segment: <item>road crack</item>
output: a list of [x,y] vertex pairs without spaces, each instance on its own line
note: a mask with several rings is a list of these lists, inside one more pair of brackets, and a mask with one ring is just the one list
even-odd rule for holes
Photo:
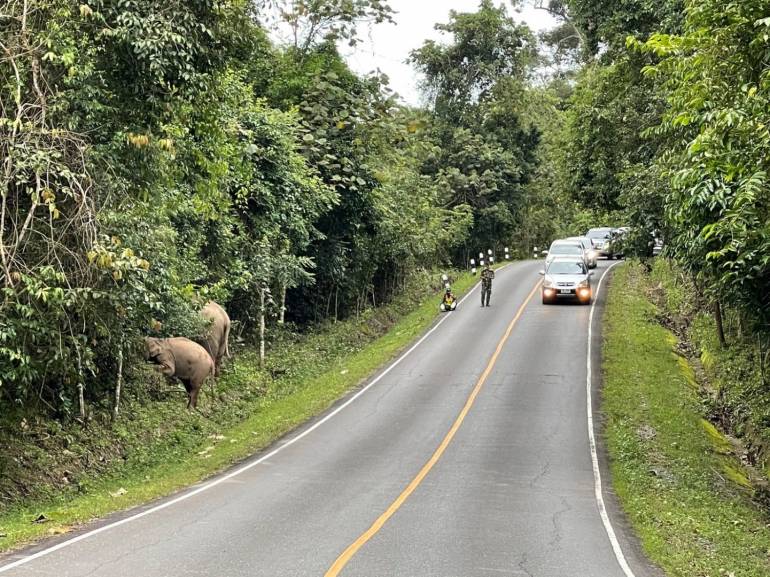
[[529,484],[530,488],[535,488],[536,484],[550,473],[551,466],[548,460],[543,466],[540,472],[531,480]]
[[528,556],[526,552],[521,554],[521,559],[518,564],[519,569],[525,574],[529,577],[534,577],[534,574],[530,572],[526,565],[528,561]]
[[572,510],[572,508],[563,496],[561,500],[563,508],[557,511],[553,514],[551,519],[553,526],[552,538],[549,542],[548,545],[550,549],[556,549],[558,548],[563,537],[562,532],[562,528],[560,522],[561,517]]

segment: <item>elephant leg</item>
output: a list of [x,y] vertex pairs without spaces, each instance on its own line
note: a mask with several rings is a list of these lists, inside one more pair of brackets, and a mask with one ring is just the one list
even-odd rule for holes
[[212,401],[215,399],[214,392],[215,377],[219,375],[216,369],[216,365],[215,364],[215,369],[214,376],[208,378],[209,383],[210,387],[210,391],[212,399]]
[[221,343],[217,352],[215,359],[215,376],[219,377],[221,370],[221,366],[223,361],[226,356],[229,356],[227,349],[227,332],[226,330],[224,339]]
[[180,379],[184,386],[187,393],[188,399],[187,409],[195,408],[197,401],[197,392],[194,387],[193,383],[188,379]]
[[193,409],[197,409],[197,402],[199,393],[205,379],[205,376],[204,379],[197,379],[191,380],[190,405]]

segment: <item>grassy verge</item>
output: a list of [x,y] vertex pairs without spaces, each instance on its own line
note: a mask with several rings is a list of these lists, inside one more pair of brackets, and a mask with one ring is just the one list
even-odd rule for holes
[[647,554],[671,576],[694,577],[719,576],[764,577],[770,574],[770,519],[753,500],[747,473],[733,453],[731,443],[707,421],[692,369],[686,360],[674,353],[677,338],[657,322],[658,311],[647,295],[652,285],[640,265],[630,263],[616,270],[611,289],[605,320],[603,412],[606,418],[606,434],[614,486],[623,507],[640,537]]
[[713,309],[702,302],[690,280],[665,258],[655,261],[651,277],[662,293],[658,299],[671,323],[689,344],[707,389],[706,400],[711,419],[742,442],[746,457],[758,471],[763,471],[766,485],[770,484],[770,389],[767,371],[763,379],[762,371],[770,359],[768,337],[744,326],[738,311],[723,306],[724,328],[727,346],[723,348],[719,343]]
[[[185,413],[183,397],[135,392],[127,397],[123,415],[116,426],[96,419],[86,429],[21,419],[23,432],[0,436],[6,470],[14,466],[15,486],[24,486],[28,496],[15,499],[0,512],[0,551],[6,551],[42,537],[67,532],[72,527],[116,511],[126,509],[173,492],[201,480],[258,451],[326,408],[394,357],[427,328],[437,316],[438,295],[424,283],[388,306],[366,312],[358,318],[330,325],[309,335],[284,334],[273,344],[269,362],[262,369],[254,352],[243,352],[230,365],[217,386],[216,398],[202,396],[201,413]],[[464,274],[454,280],[453,289],[459,296],[472,287],[479,278]],[[5,421],[17,423],[20,419],[9,418]]]

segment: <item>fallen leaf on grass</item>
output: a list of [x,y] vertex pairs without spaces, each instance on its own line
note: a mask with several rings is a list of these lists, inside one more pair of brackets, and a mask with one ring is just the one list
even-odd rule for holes
[[53,527],[47,531],[48,535],[59,535],[67,533],[70,531],[70,527],[66,526],[59,526],[57,527]]
[[215,448],[214,446],[209,446],[204,449],[205,450],[200,451],[197,453],[199,456],[208,457],[211,455],[207,454]]
[[33,523],[43,524],[51,520],[44,515],[45,514],[41,514],[36,518],[34,519]]
[[123,495],[127,493],[127,490],[121,487],[115,493],[111,492],[109,493],[111,497],[115,498]]

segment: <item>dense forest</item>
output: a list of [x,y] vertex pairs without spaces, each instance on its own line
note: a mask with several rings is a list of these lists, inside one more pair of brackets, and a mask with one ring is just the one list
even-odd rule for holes
[[570,114],[567,152],[572,172],[567,187],[585,205],[600,211],[621,211],[643,245],[649,231],[660,230],[666,239],[668,255],[690,275],[702,297],[720,314],[720,307],[730,307],[747,330],[769,333],[770,298],[766,290],[770,282],[770,197],[767,186],[767,105],[770,4],[760,1],[735,2],[662,0],[655,2],[615,2],[609,10],[603,2],[581,1],[570,3],[571,23],[586,32],[580,33],[582,54],[588,61],[576,78]]
[[[196,335],[202,327],[197,311],[210,298],[225,305],[234,322],[236,338],[248,345],[284,322],[303,330],[388,302],[416,270],[464,267],[480,249],[509,247],[521,257],[560,234],[580,232],[592,225],[630,225],[637,254],[647,255],[653,232],[665,238],[667,253],[696,286],[700,306],[728,318],[759,343],[759,356],[765,358],[770,328],[770,199],[768,192],[770,1],[586,0],[480,1],[474,13],[454,13],[438,26],[444,41],[427,41],[409,59],[422,81],[424,107],[407,107],[392,93],[384,76],[354,74],[340,53],[340,45],[355,45],[366,26],[391,22],[394,12],[385,0],[95,0],[6,0],[0,10],[0,291],[0,407],[24,407],[66,419],[84,415],[86,406],[109,406],[113,388],[129,364],[138,362],[143,336]],[[559,26],[538,36],[516,18],[515,8],[528,2],[556,16]],[[275,40],[275,27],[288,31],[286,43]]]
[[[704,405],[712,421],[744,441],[748,459],[766,469],[770,459],[770,403],[768,365],[770,358],[770,201],[767,152],[770,74],[770,2],[759,0],[732,1],[716,0],[551,0],[540,5],[560,18],[561,25],[548,36],[557,55],[569,64],[564,75],[570,87],[562,140],[555,153],[562,167],[562,194],[579,203],[579,210],[613,222],[619,220],[632,227],[631,240],[638,255],[647,257],[651,232],[665,239],[664,261],[655,265],[676,277],[676,286],[668,297],[680,314],[665,321],[691,349],[689,357],[702,368]],[[671,282],[662,281],[658,289],[671,288]]]
[[[197,311],[208,298],[224,304],[237,325],[237,336],[248,343],[267,326],[289,321],[302,328],[357,313],[390,298],[414,270],[461,264],[479,247],[500,247],[522,236],[529,183],[535,168],[539,133],[521,98],[537,60],[536,38],[504,10],[485,0],[476,14],[455,14],[445,26],[447,45],[427,43],[411,56],[415,67],[423,73],[429,106],[419,110],[400,105],[381,75],[356,76],[340,56],[338,44],[355,44],[360,26],[391,20],[392,10],[380,0],[310,2],[190,1],[95,1],[84,5],[64,0],[10,1],[2,10],[1,142],[3,161],[1,210],[0,405],[34,406],[61,416],[84,415],[86,405],[105,401],[128,363],[137,362],[142,335],[194,335],[202,329]],[[269,26],[290,29],[292,41],[279,45],[267,35]]]

